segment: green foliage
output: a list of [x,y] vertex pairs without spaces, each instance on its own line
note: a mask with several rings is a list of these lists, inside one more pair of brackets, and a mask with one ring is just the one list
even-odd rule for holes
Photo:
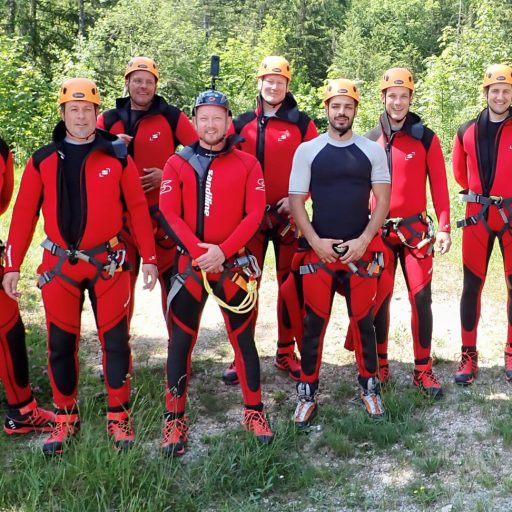
[[439,134],[445,150],[449,150],[455,133],[459,125],[475,116],[485,105],[481,87],[485,68],[492,63],[510,63],[512,59],[509,33],[512,22],[512,13],[508,0],[484,0],[470,3],[467,15],[459,27],[446,27],[441,38],[442,51],[440,55],[433,55],[425,60],[426,70],[418,103],[418,109],[429,121],[430,126]]
[[424,59],[440,51],[438,39],[441,29],[453,20],[459,3],[454,1],[442,2],[435,0],[414,0],[398,3],[392,0],[364,0],[351,3],[344,20],[343,31],[338,38],[336,51],[329,74],[330,77],[344,76],[358,81],[361,89],[361,106],[359,110],[356,127],[362,133],[375,126],[377,118],[382,111],[378,83],[383,72],[390,67],[409,67],[418,81],[424,69]]
[[49,139],[51,126],[48,121],[54,117],[57,112],[55,101],[56,95],[51,93],[51,88],[40,70],[31,61],[27,54],[28,44],[23,38],[8,39],[0,34],[0,106],[0,119],[1,135],[11,146],[18,162],[25,160],[35,146],[40,145]]

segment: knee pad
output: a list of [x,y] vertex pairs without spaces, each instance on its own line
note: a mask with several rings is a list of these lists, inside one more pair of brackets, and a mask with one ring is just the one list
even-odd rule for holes
[[417,312],[419,341],[421,346],[424,348],[428,348],[430,346],[431,342],[433,323],[431,304],[432,304],[431,291],[431,281],[424,288],[414,295],[413,300]]
[[[301,353],[302,359],[302,367],[305,374],[309,375],[313,374],[316,368],[317,364],[318,353],[320,345],[320,339],[323,333],[326,320],[317,315],[313,310],[306,306],[306,316],[304,322],[304,336]],[[308,336],[307,343],[304,343],[306,335]]]
[[49,334],[49,346],[50,350],[49,359],[54,382],[58,390],[63,394],[69,396],[75,391],[78,375],[75,360],[75,355],[77,340],[77,335],[66,331],[62,329],[54,323],[50,323]]
[[384,300],[381,306],[376,313],[374,320],[376,339],[377,343],[381,344],[385,342],[388,336],[389,326],[389,312],[391,297],[389,294]]
[[247,382],[249,389],[254,392],[258,390],[260,386],[260,367],[259,360],[255,344],[251,325],[248,325],[243,331],[236,335],[236,339],[242,356],[246,374]]
[[12,363],[16,383],[21,389],[29,385],[28,365],[28,360],[25,341],[25,329],[21,318],[19,315],[17,320],[13,327],[6,333],[6,339]]
[[[184,395],[186,389],[187,375],[187,365],[193,343],[193,335],[181,328],[178,324],[174,323],[172,329],[173,334],[172,341],[169,341],[168,350],[167,369],[167,380],[168,386],[174,397],[180,397]],[[174,357],[169,357],[171,350]]]
[[477,303],[481,291],[482,279],[476,275],[466,266],[464,266],[464,283],[461,301],[461,320],[462,326],[465,331],[472,331],[476,325],[477,317]]
[[372,373],[376,372],[377,368],[377,350],[375,342],[374,344],[375,336],[375,332],[373,324],[373,316],[370,310],[365,317],[361,318],[357,321],[358,327],[360,332],[363,361],[364,366],[367,372]]
[[110,387],[115,388],[120,388],[125,382],[130,370],[130,353],[128,327],[128,322],[125,316],[117,325],[105,332],[103,336],[104,340],[104,347],[106,359],[106,378]]

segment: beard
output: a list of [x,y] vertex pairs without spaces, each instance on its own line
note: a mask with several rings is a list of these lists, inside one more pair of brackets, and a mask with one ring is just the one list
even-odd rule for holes
[[329,123],[330,125],[338,134],[341,137],[347,133],[348,131],[352,129],[354,119],[348,120],[348,118],[344,116],[343,115],[343,119],[347,119],[348,123],[344,126],[340,126],[336,124],[336,120],[332,121],[333,120],[329,119]]
[[504,107],[503,106],[502,111],[498,111],[493,108],[489,105],[488,106],[489,110],[490,110],[495,114],[499,116],[500,116],[506,113],[510,108],[510,106]]

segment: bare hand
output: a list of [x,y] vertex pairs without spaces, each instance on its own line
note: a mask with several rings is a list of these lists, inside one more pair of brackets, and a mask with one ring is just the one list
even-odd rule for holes
[[17,287],[20,277],[20,272],[9,272],[4,274],[2,282],[2,286],[7,296],[16,301],[20,298],[22,294],[17,291]]
[[129,146],[130,142],[132,141],[133,137],[127,134],[117,134],[118,138],[120,138],[124,142],[126,146]]
[[224,270],[223,264],[226,259],[224,254],[218,245],[206,243],[198,243],[197,245],[202,248],[206,249],[208,251],[195,260],[199,267],[206,272],[211,273],[218,273]]
[[320,238],[311,245],[314,251],[323,263],[334,263],[339,259],[340,255],[333,250],[333,245],[343,244],[343,240],[339,239]]
[[443,255],[449,252],[452,243],[450,233],[444,232],[438,232],[436,236],[436,250],[442,255]]
[[158,277],[158,267],[154,264],[143,264],[142,267],[143,276],[144,284],[143,289],[147,289],[152,292],[156,284]]
[[276,203],[278,207],[277,212],[280,214],[286,215],[289,219],[291,216],[291,212],[289,202],[289,197],[285,197],[281,199]]
[[143,170],[146,174],[140,177],[141,183],[143,190],[146,194],[156,189],[160,189],[162,178],[163,170],[155,167],[145,168]]
[[347,264],[351,262],[356,262],[362,258],[367,249],[369,243],[363,235],[359,237],[348,241],[341,245],[348,248],[347,252],[339,259],[343,264]]

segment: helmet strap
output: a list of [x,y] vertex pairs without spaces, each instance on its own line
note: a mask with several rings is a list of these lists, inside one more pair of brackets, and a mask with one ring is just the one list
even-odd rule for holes
[[96,128],[88,135],[85,137],[79,137],[73,134],[69,131],[67,127],[66,128],[66,133],[72,137],[73,138],[77,140],[84,141],[88,141],[95,137],[96,132]]

